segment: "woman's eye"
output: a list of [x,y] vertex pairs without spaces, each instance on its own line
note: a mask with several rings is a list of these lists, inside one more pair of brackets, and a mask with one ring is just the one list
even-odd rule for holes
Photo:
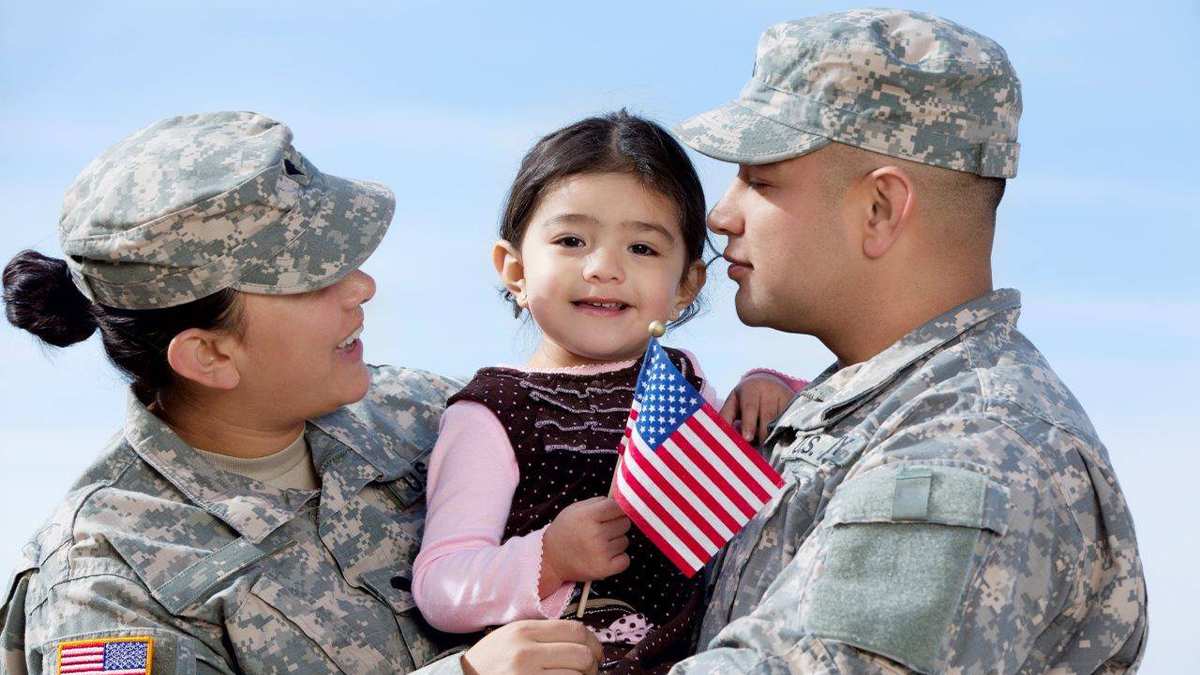
[[573,248],[583,246],[584,244],[583,240],[574,236],[567,236],[557,239],[556,243],[564,247]]
[[645,244],[635,244],[630,247],[630,251],[636,255],[643,256],[650,256],[658,254],[653,248]]

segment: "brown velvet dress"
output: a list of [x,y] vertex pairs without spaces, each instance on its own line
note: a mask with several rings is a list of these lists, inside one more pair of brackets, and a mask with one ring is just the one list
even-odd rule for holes
[[[563,508],[577,501],[608,494],[641,362],[619,370],[596,374],[538,373],[498,367],[481,369],[465,388],[450,398],[450,403],[464,399],[484,405],[495,414],[507,432],[520,473],[503,538],[526,535],[548,525]],[[599,632],[641,615],[653,626],[637,644],[624,640],[605,643],[605,672],[666,672],[672,664],[693,652],[695,627],[701,615],[702,575],[687,579],[635,526],[629,533],[631,566],[623,573],[594,582],[583,622]],[[703,384],[685,355],[677,350],[666,349],[678,369],[698,391]],[[573,601],[566,614],[573,618],[576,606]]]

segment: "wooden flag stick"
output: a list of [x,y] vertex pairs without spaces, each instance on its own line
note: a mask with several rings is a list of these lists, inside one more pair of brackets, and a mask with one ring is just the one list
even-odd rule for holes
[[[585,583],[582,589],[576,612],[576,618],[581,620],[584,615],[588,599],[591,591],[592,581],[588,579]],[[648,325],[648,332],[654,338],[660,338],[666,333],[666,328],[663,322],[655,320]],[[618,454],[618,459],[610,485],[608,496],[612,497],[614,488],[621,465],[621,456]]]

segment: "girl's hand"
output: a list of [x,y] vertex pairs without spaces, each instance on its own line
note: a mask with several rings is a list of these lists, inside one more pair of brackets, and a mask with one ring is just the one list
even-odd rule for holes
[[626,533],[632,525],[615,501],[607,497],[596,497],[577,502],[563,509],[545,530],[542,541],[542,576],[538,588],[543,598],[566,582],[602,579],[625,570],[631,561],[625,551],[629,543]]
[[746,441],[755,445],[761,444],[768,434],[768,425],[782,413],[795,395],[792,389],[776,377],[766,374],[753,374],[742,380],[726,400],[720,412],[722,417],[731,424],[740,419],[740,431]]
[[464,675],[511,675],[548,672],[570,674],[594,675],[603,656],[602,648],[596,637],[580,623],[567,620],[526,620],[508,624],[488,634],[466,652],[460,659]]

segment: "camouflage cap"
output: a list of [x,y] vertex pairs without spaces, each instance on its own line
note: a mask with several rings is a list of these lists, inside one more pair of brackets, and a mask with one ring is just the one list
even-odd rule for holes
[[738,100],[685,121],[675,130],[683,141],[700,152],[720,160],[748,164],[764,164],[803,155],[834,141],[899,158],[990,177],[1014,177],[1018,156],[1017,129],[1021,108],[1020,82],[1004,51],[995,41],[957,24],[925,13],[884,9],[862,9],[814,17],[770,26],[759,41],[754,71]]
[[282,123],[252,112],[220,112],[175,117],[152,124],[114,145],[89,164],[67,191],[59,226],[60,240],[76,285],[91,300],[108,306],[130,309],[164,308],[188,302],[227,288],[262,294],[296,294],[330,285],[358,267],[374,251],[390,223],[395,203],[391,190],[379,184],[349,180],[322,173],[293,148],[291,130]]

